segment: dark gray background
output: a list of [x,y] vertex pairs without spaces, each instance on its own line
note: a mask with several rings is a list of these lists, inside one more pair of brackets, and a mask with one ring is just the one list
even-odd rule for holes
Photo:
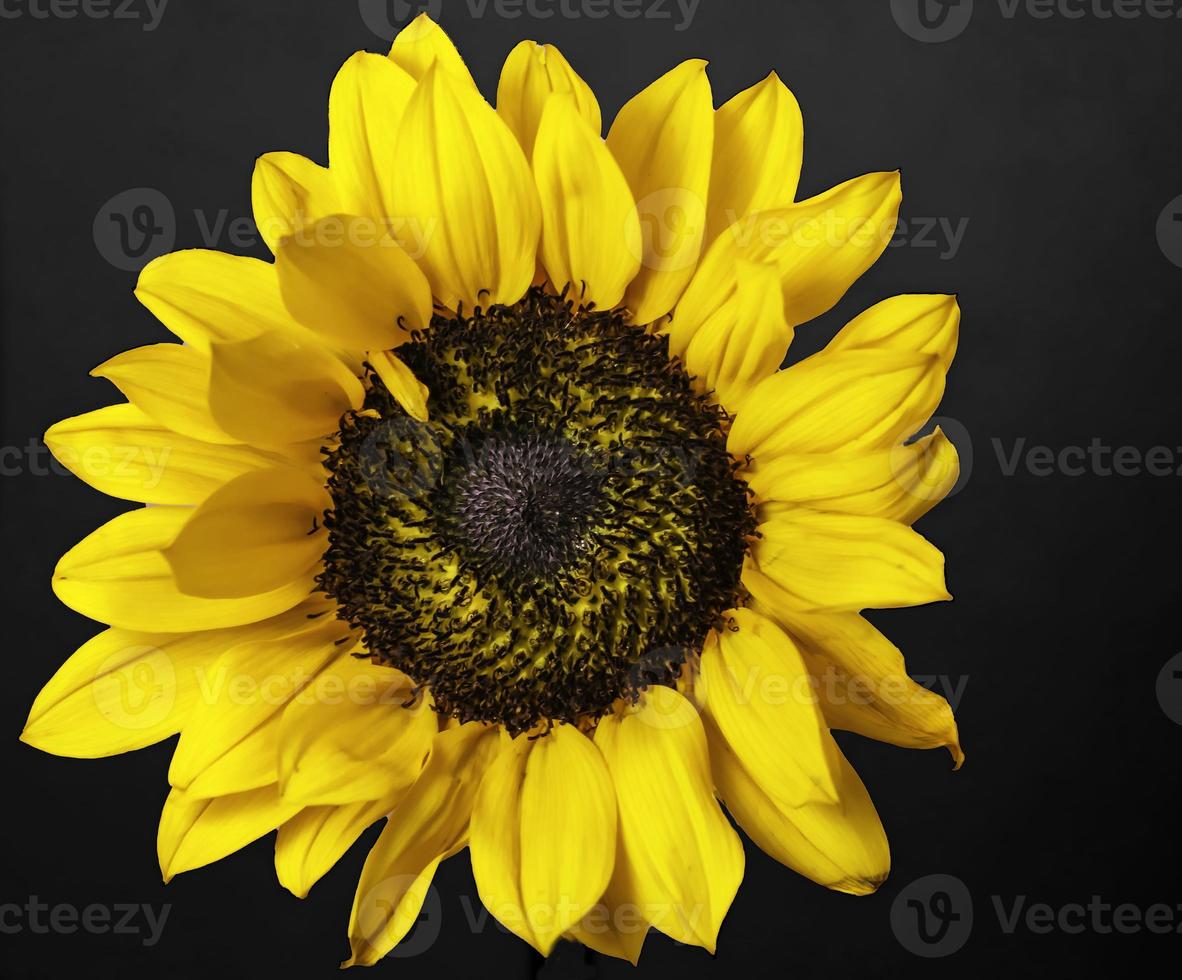
[[[1182,731],[1158,702],[1157,674],[1177,651],[1179,402],[1181,230],[1182,137],[1177,99],[1182,20],[1110,16],[1112,0],[1038,16],[1005,0],[979,0],[959,37],[928,44],[906,34],[907,4],[882,0],[702,0],[685,30],[676,4],[640,7],[671,18],[506,17],[472,0],[447,0],[442,19],[490,96],[504,55],[521,38],[556,41],[597,92],[609,120],[628,96],[685,57],[706,57],[719,102],[774,68],[799,97],[806,119],[805,195],[865,171],[902,168],[908,231],[831,314],[801,329],[793,358],[822,345],[850,315],[894,292],[958,292],[964,311],[962,341],[943,410],[971,471],[962,490],[920,525],[946,552],[954,604],[875,616],[906,653],[914,675],[945,675],[942,690],[963,688],[958,713],[968,764],[954,775],[945,752],[917,752],[841,737],[872,793],[893,842],[894,871],[879,895],[861,900],[822,891],[748,847],[748,875],[723,929],[717,958],[651,935],[637,976],[894,976],[901,972],[1081,976],[1108,959],[1177,954],[1176,934],[1004,931],[993,905],[1044,902],[1168,903],[1178,924],[1177,748]],[[131,295],[134,279],[94,227],[109,199],[132,188],[155,188],[174,210],[176,245],[242,250],[216,220],[248,217],[252,160],[265,150],[292,149],[324,162],[328,83],[352,50],[386,50],[353,1],[170,0],[152,31],[141,0],[127,8],[140,18],[36,16],[29,0],[0,0],[2,271],[4,646],[0,703],[4,788],[0,904],[173,903],[161,940],[145,949],[142,935],[0,932],[0,976],[59,977],[80,971],[140,976],[332,976],[342,955],[354,882],[373,831],[300,903],[274,882],[270,838],[221,863],[160,885],[154,842],[171,744],[101,762],[52,759],[15,740],[39,686],[96,627],[55,602],[48,581],[59,554],[125,506],[51,470],[29,443],[54,421],[115,400],[115,391],[85,372],[115,352],[166,337]],[[396,976],[527,977],[535,966],[525,946],[488,923],[474,931],[464,909],[480,910],[464,855],[437,875],[438,911],[422,923],[425,951],[378,967]],[[891,904],[909,883],[931,874],[954,876],[975,905],[968,943],[947,958],[917,958],[892,930]],[[1002,466],[1014,448],[1087,446],[1094,440],[1138,454],[1169,446],[1169,476]],[[544,968],[549,977],[595,976],[573,958]],[[959,244],[922,231],[926,218],[964,231]],[[632,976],[630,966],[603,960],[598,976]],[[964,25],[961,5],[944,30]],[[1175,680],[1165,705],[1182,703]]]

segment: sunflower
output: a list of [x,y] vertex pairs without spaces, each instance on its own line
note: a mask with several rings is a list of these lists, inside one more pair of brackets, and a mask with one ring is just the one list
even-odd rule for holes
[[894,296],[855,318],[820,352],[781,370],[795,327],[830,309],[889,243],[901,197],[898,173],[873,173],[796,202],[803,130],[797,101],[774,74],[715,109],[703,61],[679,64],[624,105],[604,141],[597,99],[556,49],[523,41],[505,61],[494,111],[443,31],[423,16],[398,35],[388,56],[353,54],[330,87],[328,168],[286,151],[261,156],[253,174],[254,215],[275,262],[194,249],[157,258],[141,272],[135,295],[179,340],[123,352],[94,370],[127,400],[53,425],[45,441],[74,473],[104,493],[147,505],[113,518],[62,557],[52,581],[65,605],[109,626],[71,656],[36,698],[22,739],[52,754],[99,758],[178,735],[157,842],[164,878],[214,862],[274,830],[278,881],[300,898],[374,822],[386,821],[363,866],[349,925],[350,964],[376,963],[411,930],[439,862],[468,846],[480,898],[498,920],[544,955],[563,937],[635,962],[649,928],[711,951],[744,872],[744,848],[725,811],[769,855],[827,888],[869,894],[889,873],[888,843],[871,800],[830,733],[839,728],[903,746],[960,748],[949,705],[908,678],[899,652],[860,612],[947,599],[941,553],[910,527],[956,483],[957,455],[941,431],[914,439],[939,402],[957,340],[959,312],[952,296]]

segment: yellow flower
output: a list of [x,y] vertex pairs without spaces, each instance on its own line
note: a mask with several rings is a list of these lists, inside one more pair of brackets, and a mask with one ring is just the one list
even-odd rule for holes
[[501,922],[545,955],[562,936],[635,962],[648,929],[711,950],[744,871],[743,848],[721,806],[771,856],[822,885],[858,895],[873,891],[889,872],[888,846],[873,804],[829,732],[836,727],[904,746],[960,749],[949,705],[907,678],[900,653],[859,612],[946,599],[942,555],[910,526],[955,484],[957,455],[941,432],[909,443],[940,401],[960,319],[951,296],[895,296],[856,318],[821,352],[780,371],[795,327],[829,309],[885,249],[901,202],[898,173],[869,174],[797,203],[803,127],[795,99],[774,74],[715,110],[703,61],[682,63],[624,105],[604,141],[597,99],[555,48],[523,42],[507,58],[493,110],[444,33],[424,16],[398,35],[388,56],[353,54],[331,86],[329,168],[290,153],[266,153],[254,169],[253,208],[274,263],[193,249],[162,257],[143,269],[135,295],[183,342],[128,350],[97,368],[128,400],[54,425],[45,438],[60,460],[99,491],[143,504],[102,526],[60,559],[53,586],[64,604],[110,627],[75,652],[37,697],[22,738],[49,753],[99,758],[178,735],[157,845],[165,879],[220,859],[275,829],[278,879],[301,898],[371,823],[389,817],[363,868],[348,929],[353,963],[374,964],[411,929],[439,861],[468,846],[481,899]]

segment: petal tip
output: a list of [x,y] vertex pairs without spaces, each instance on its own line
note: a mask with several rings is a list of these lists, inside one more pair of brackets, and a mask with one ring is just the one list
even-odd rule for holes
[[831,886],[831,890],[836,891],[856,897],[865,897],[874,894],[888,878],[889,871],[879,876],[868,878],[858,878],[846,880]]
[[18,737],[19,741],[31,747],[40,751],[45,751],[34,731],[35,727],[35,723],[31,719],[25,726]]

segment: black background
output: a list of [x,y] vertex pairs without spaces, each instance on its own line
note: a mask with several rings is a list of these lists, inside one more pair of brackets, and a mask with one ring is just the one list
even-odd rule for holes
[[[1004,15],[997,0],[979,0],[967,30],[947,43],[921,43],[899,29],[887,0],[702,0],[686,30],[674,4],[671,19],[506,17],[461,0],[446,0],[442,20],[490,97],[504,56],[523,37],[556,42],[598,93],[608,121],[628,96],[685,57],[707,57],[717,102],[775,69],[801,100],[807,131],[802,197],[864,171],[903,169],[905,218],[967,222],[959,249],[913,226],[830,314],[799,330],[794,358],[823,344],[852,314],[895,292],[958,292],[964,312],[961,345],[943,408],[970,473],[962,489],[920,525],[947,554],[952,604],[875,616],[906,653],[910,671],[964,686],[957,716],[969,761],[954,774],[946,752],[912,752],[842,735],[842,743],[872,792],[893,844],[893,876],[873,898],[829,894],[748,847],[748,874],[722,931],[718,957],[650,935],[638,974],[622,962],[601,960],[598,976],[891,976],[906,972],[1079,976],[1153,952],[1176,962],[1178,935],[1003,931],[993,904],[1015,902],[1180,903],[1177,748],[1182,733],[1155,696],[1156,675],[1176,650],[1178,476],[1035,473],[999,461],[1020,445],[1167,447],[1182,464],[1178,383],[1180,269],[1169,261],[1154,232],[1160,213],[1182,190],[1178,94],[1182,20],[1106,17],[1088,5],[1084,17]],[[0,656],[3,781],[0,902],[173,904],[159,944],[144,948],[142,935],[0,933],[0,976],[57,977],[80,971],[141,976],[331,976],[343,954],[352,891],[372,830],[302,903],[279,888],[271,868],[271,837],[224,861],[161,886],[153,842],[172,742],[102,762],[51,758],[16,741],[38,688],[96,626],[57,604],[48,584],[57,557],[125,505],[51,471],[24,447],[54,421],[118,399],[86,371],[116,352],[167,337],[133,298],[134,273],[114,268],[97,249],[91,225],[106,201],[126,188],[156,187],[176,208],[176,245],[237,250],[226,234],[207,242],[201,225],[249,215],[249,174],[258,153],[287,148],[325,162],[327,86],[354,49],[386,50],[353,1],[170,0],[155,31],[142,19],[33,17],[26,0],[5,0],[2,37],[2,269],[4,649]],[[522,977],[535,968],[526,946],[489,923],[474,931],[464,908],[480,912],[465,855],[437,875],[439,938],[422,953],[377,967],[397,976]],[[891,931],[891,901],[915,878],[940,872],[960,878],[976,909],[969,943],[948,959],[919,959]],[[578,956],[545,967],[547,977],[582,977]]]

